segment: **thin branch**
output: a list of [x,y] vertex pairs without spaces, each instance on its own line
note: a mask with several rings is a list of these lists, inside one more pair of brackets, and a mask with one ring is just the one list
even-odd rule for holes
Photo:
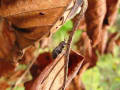
[[80,23],[80,21],[85,12],[87,8],[88,4],[87,0],[84,0],[83,3],[83,5],[81,9],[80,13],[79,13],[75,23],[74,22],[74,26],[70,35],[69,36],[68,43],[67,41],[67,45],[66,48],[67,46],[65,57],[65,65],[64,74],[65,72],[64,77],[64,81],[63,85],[62,90],[65,90],[66,81],[67,81],[68,70],[69,56],[70,52],[71,44],[73,37],[74,34],[76,30],[77,30]]

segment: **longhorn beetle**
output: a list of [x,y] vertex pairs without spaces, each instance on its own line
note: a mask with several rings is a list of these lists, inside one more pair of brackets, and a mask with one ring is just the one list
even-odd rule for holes
[[58,46],[54,49],[53,48],[52,55],[53,59],[55,59],[62,51],[66,44],[66,42],[65,41],[61,41]]

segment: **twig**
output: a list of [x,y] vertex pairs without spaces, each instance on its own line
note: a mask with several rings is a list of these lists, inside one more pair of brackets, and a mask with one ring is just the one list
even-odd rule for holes
[[80,21],[85,12],[87,8],[88,4],[87,0],[83,0],[83,5],[81,9],[80,13],[79,13],[75,23],[74,22],[74,26],[70,35],[69,34],[69,38],[66,46],[67,47],[65,57],[65,65],[64,74],[65,72],[64,77],[64,81],[63,85],[62,90],[65,90],[66,81],[67,81],[68,70],[69,56],[70,52],[71,44],[73,37],[74,34],[76,30],[77,30],[80,23]]
[[17,85],[21,83],[21,82],[27,74],[32,66],[35,62],[36,61],[39,54],[38,52],[36,56],[35,54],[35,57],[31,62],[24,73],[22,75],[16,82],[16,83],[13,85],[12,90],[14,90],[14,89]]

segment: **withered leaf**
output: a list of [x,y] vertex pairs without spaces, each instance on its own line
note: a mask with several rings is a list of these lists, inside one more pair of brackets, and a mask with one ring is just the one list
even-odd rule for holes
[[100,54],[104,54],[105,53],[106,45],[107,47],[108,37],[108,31],[105,29],[103,29],[102,34],[101,40],[99,44],[98,43],[97,48]]
[[[40,39],[47,35],[51,34],[49,33],[54,29],[58,29],[55,25],[56,22],[59,21],[57,25],[58,26],[62,24],[62,21],[59,20],[64,13],[66,9],[71,2],[72,0],[39,0],[25,0],[27,1],[21,0],[13,0],[10,2],[7,0],[1,0],[0,11],[0,16],[7,18],[12,24],[15,27],[20,29],[18,30],[16,30],[17,40],[18,43],[20,48],[22,49],[34,43],[35,41]],[[29,33],[26,33],[26,31],[29,31]],[[23,30],[24,31],[19,31],[19,30]],[[52,27],[55,26],[54,28]],[[67,13],[68,15],[68,12]]]
[[112,53],[112,55],[115,47],[115,45],[117,45],[116,41],[119,39],[119,33],[112,33],[114,34],[110,34],[109,37],[107,44],[107,49],[106,47],[105,53]]
[[10,29],[8,23],[4,20],[6,19],[0,18],[0,41],[1,45],[0,48],[0,57],[1,59],[10,60],[8,61],[12,60],[13,56],[12,58],[12,54],[14,53],[14,49],[16,49],[15,46],[15,42],[16,38],[14,32]]
[[97,61],[97,56],[95,52],[96,49],[92,47],[91,42],[86,32],[83,32],[81,37],[77,43],[76,44],[80,53],[82,53],[82,54],[85,58],[84,62],[82,66],[84,66],[84,64],[89,63],[90,68],[91,66],[95,66]]
[[3,81],[5,82],[0,82],[0,86],[1,90],[5,90],[11,86],[8,84],[8,82]]
[[31,71],[32,76],[35,78],[41,73],[46,66],[50,64],[53,60],[50,53],[46,52],[44,53],[39,55],[36,62],[35,63],[32,67],[30,71]]
[[81,54],[82,53],[84,56],[87,52],[90,56],[91,54],[91,52],[92,48],[90,39],[88,37],[86,32],[83,32],[80,38],[76,44],[77,48]]
[[8,76],[13,72],[14,72],[16,66],[10,62],[6,60],[0,59],[0,77],[3,76]]
[[[13,66],[17,64],[17,58],[20,58],[22,56],[20,51],[19,50],[19,49],[16,43],[16,38],[15,33],[12,28],[10,28],[9,24],[6,20],[6,19],[0,17],[0,44],[1,42],[0,51],[0,59],[5,60],[5,62],[12,64],[13,64]],[[1,67],[2,69],[2,66]],[[7,74],[7,71],[6,72]]]
[[116,43],[119,47],[120,45],[120,37],[116,40]]
[[83,84],[81,79],[80,81],[80,79],[77,75],[72,81],[69,86],[66,90],[86,90],[84,84]]
[[[89,37],[92,41],[93,47],[94,47],[100,43],[102,43],[99,41],[101,41],[103,34],[102,36],[102,31],[104,34],[104,30],[103,32],[104,28],[106,31],[115,21],[119,5],[119,0],[92,0],[94,1],[88,0],[88,6],[89,6],[87,11],[85,15],[85,21],[84,18],[82,20],[79,26],[79,29],[86,29],[87,27],[87,33]],[[77,16],[73,19],[73,23],[74,23],[76,19],[75,19]]]
[[108,45],[107,50],[106,48],[107,52],[108,53],[112,53],[113,55],[113,51],[115,46],[115,40],[111,40]]
[[[48,52],[48,56],[46,52],[47,57],[46,58],[42,58],[42,59],[40,57],[41,62],[39,62],[40,66],[39,66],[35,66],[39,69],[40,68],[43,68],[42,72],[41,69],[39,70],[34,72],[34,73],[40,71],[40,72],[37,77],[34,78],[36,79],[31,80],[33,81],[28,82],[25,84],[26,90],[50,90],[48,89],[52,90],[56,90],[60,89],[63,84],[64,76],[64,56],[62,53],[60,56],[59,55],[57,59],[53,61],[53,60],[49,63],[48,64],[45,68],[45,66],[41,67],[39,67],[44,64],[46,63],[42,62],[43,61],[48,61],[48,63],[51,58]],[[70,57],[69,70],[69,71],[67,83],[66,87],[75,76],[80,68],[81,65],[83,61],[83,57],[82,56],[78,54],[73,51],[71,51]],[[42,60],[44,59],[45,59],[47,60]],[[38,64],[37,62],[36,64]]]
[[106,0],[91,0],[93,1],[89,0],[88,1],[88,8],[86,12],[86,16],[85,16],[87,27],[87,33],[89,37],[92,41],[92,44],[94,48],[100,41],[101,39],[101,34],[103,21],[105,16],[106,10]]
[[19,63],[24,64],[29,64],[31,60],[33,60],[35,56],[34,53],[36,49],[38,49],[38,47],[37,46],[39,45],[36,46],[34,46],[36,45],[32,46],[26,49],[23,56],[19,61]]
[[115,21],[118,10],[119,6],[119,0],[106,0],[107,8],[107,10],[105,18],[103,24],[103,26],[108,26],[113,25],[113,24]]

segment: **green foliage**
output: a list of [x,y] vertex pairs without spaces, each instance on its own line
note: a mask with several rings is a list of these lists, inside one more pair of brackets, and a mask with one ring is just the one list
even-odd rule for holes
[[[13,90],[25,90],[25,88],[23,87],[18,87],[18,86]],[[11,88],[9,88],[6,90],[11,90]]]
[[118,12],[120,15],[120,9],[119,7]]
[[60,42],[60,41],[64,41],[63,40],[68,38],[68,33],[67,32],[71,30],[73,26],[72,21],[69,21],[67,22],[54,34],[52,38],[53,38],[54,43],[56,43],[56,44]]
[[106,54],[101,56],[99,56],[99,60],[97,64],[94,68],[88,70],[83,74],[82,79],[82,80],[86,87],[86,90],[120,90],[120,61],[119,52],[120,48],[118,48],[117,45],[114,51],[114,55],[110,54]]
[[[52,45],[53,47],[52,48],[59,44],[60,42],[68,39],[69,37],[68,38],[68,33],[72,30],[73,24],[71,20],[70,20],[64,24],[53,36],[52,38],[53,40]],[[81,30],[77,30],[75,33],[74,37],[73,38],[72,48],[76,49],[74,48],[76,48],[74,45],[75,41],[76,43],[80,37],[80,36],[82,32]]]
[[111,33],[113,33],[117,32],[117,27],[115,26],[111,26],[109,29],[110,34]]

